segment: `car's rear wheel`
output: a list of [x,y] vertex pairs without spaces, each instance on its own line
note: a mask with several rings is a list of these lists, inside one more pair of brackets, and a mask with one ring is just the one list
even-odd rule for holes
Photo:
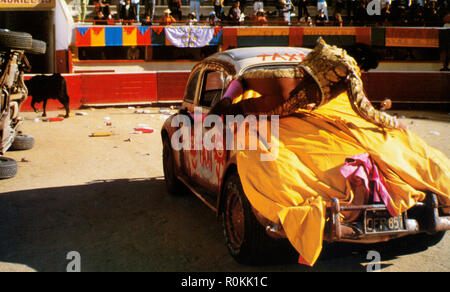
[[163,168],[166,185],[168,192],[172,194],[180,194],[184,190],[181,182],[177,179],[175,166],[175,162],[172,148],[170,142],[169,138],[165,137],[163,139]]
[[24,134],[17,134],[12,145],[11,146],[11,150],[20,151],[25,150],[29,150],[33,148],[35,143],[35,140],[33,136]]
[[16,161],[12,159],[4,157],[0,157],[0,179],[7,179],[12,178],[16,176],[18,171],[18,166]]
[[223,227],[227,246],[230,253],[239,263],[248,264],[258,264],[268,261],[268,254],[273,251],[275,240],[268,236],[263,226],[259,223],[254,214],[250,203],[244,193],[238,174],[234,173],[229,176],[226,181],[224,187],[224,208],[222,213],[223,221]]

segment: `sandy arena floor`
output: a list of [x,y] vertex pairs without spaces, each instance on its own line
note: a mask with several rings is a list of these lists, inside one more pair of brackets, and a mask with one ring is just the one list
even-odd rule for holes
[[[33,121],[39,116],[34,113],[24,113],[23,132],[34,136],[37,142],[33,150],[19,152],[8,152],[6,156],[21,161],[23,157],[27,162],[19,162],[19,174],[13,179],[0,181],[0,271],[65,271],[68,263],[66,256],[69,251],[78,251],[81,255],[81,271],[318,271],[365,271],[367,250],[374,249],[380,251],[383,271],[450,271],[450,233],[437,245],[422,251],[412,250],[396,250],[390,245],[363,246],[344,244],[335,244],[325,248],[323,255],[312,269],[288,262],[262,267],[252,267],[240,265],[233,260],[226,249],[220,220],[194,196],[173,197],[166,193],[163,177],[161,156],[162,148],[159,132],[166,116],[159,114],[158,108],[147,108],[152,114],[135,114],[133,109],[110,109],[84,110],[89,116],[77,116],[61,122],[47,123]],[[431,145],[450,155],[450,114],[442,114],[419,112],[397,112],[404,122]],[[140,124],[145,124],[155,129],[153,134],[130,134]],[[88,137],[93,132],[112,132],[114,136],[101,138]],[[105,117],[110,119],[112,126],[105,126]],[[55,116],[61,112],[50,112],[49,116]]]

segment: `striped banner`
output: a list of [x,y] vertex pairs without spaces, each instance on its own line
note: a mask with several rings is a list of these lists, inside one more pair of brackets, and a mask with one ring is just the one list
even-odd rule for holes
[[[449,47],[449,28],[434,28],[366,27],[292,27],[214,27],[214,35],[207,46],[222,46],[223,51],[229,48],[257,46],[283,46],[314,47],[319,37],[324,38],[328,43],[339,46],[350,46],[356,43],[362,43],[379,47],[415,47],[442,48]],[[130,46],[170,46],[174,43],[168,40],[165,26],[154,26],[150,27],[140,26],[94,26],[90,27],[75,27],[76,47]]]

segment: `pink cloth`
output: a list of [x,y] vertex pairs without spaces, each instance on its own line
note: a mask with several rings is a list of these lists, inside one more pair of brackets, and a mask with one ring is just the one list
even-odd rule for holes
[[233,99],[244,93],[244,89],[241,83],[241,82],[236,79],[232,81],[228,87],[228,88],[223,96],[223,98],[221,99],[229,98]]
[[363,184],[367,192],[367,197],[371,194],[370,183],[371,181],[373,184],[373,202],[383,202],[392,216],[396,215],[391,203],[391,198],[387,190],[385,182],[376,165],[372,163],[370,157],[366,152],[346,159],[345,164],[340,170],[341,173],[346,179],[355,184]]

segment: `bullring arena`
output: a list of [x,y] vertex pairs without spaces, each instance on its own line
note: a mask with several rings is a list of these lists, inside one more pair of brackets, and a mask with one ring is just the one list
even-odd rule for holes
[[[25,81],[38,74],[61,73],[66,81],[70,98],[71,118],[57,119],[65,113],[59,101],[49,100],[46,118],[32,111],[30,96],[21,106],[22,132],[34,136],[34,148],[26,151],[8,151],[3,155],[17,161],[19,171],[15,177],[0,181],[0,271],[68,271],[71,263],[68,253],[74,251],[81,256],[81,271],[218,272],[238,272],[367,271],[372,262],[367,256],[370,250],[380,253],[379,269],[386,272],[407,271],[450,271],[450,234],[446,234],[440,242],[427,248],[417,248],[397,242],[366,244],[336,242],[325,245],[317,262],[311,267],[297,263],[298,257],[282,257],[274,263],[254,266],[237,263],[230,255],[224,242],[221,220],[190,192],[178,196],[167,193],[163,167],[163,145],[160,132],[166,120],[181,108],[191,70],[199,62],[216,52],[235,48],[268,46],[313,48],[320,36],[332,45],[348,48],[357,44],[363,44],[373,49],[381,59],[377,67],[361,74],[367,96],[377,109],[385,98],[392,100],[392,108],[386,112],[395,117],[430,145],[450,157],[450,120],[449,95],[450,73],[444,70],[449,47],[449,29],[442,22],[411,27],[397,21],[391,24],[380,18],[354,19],[342,8],[343,27],[336,26],[336,4],[329,3],[329,22],[317,23],[315,3],[307,3],[313,21],[312,25],[298,18],[298,9],[294,4],[290,23],[286,23],[276,3],[263,3],[268,23],[260,27],[253,24],[253,3],[247,3],[244,21],[237,26],[228,19],[208,26],[207,15],[215,9],[212,3],[202,1],[200,22],[188,24],[189,3],[181,2],[182,20],[165,27],[159,21],[167,7],[156,2],[155,22],[146,26],[134,19],[126,23],[119,18],[116,5],[111,4],[111,18],[95,23],[94,14],[98,5],[89,2],[86,20],[80,22],[76,2],[56,0],[53,6],[36,10],[32,7],[17,9],[0,5],[0,28],[26,32],[47,43],[46,55],[29,57],[33,70],[25,74]],[[13,16],[43,17],[42,27],[14,23]],[[178,27],[192,43],[185,46],[177,42],[174,31]],[[200,44],[194,38],[210,33],[209,39]],[[272,55],[267,59],[284,59],[296,56]],[[141,2],[141,22],[145,15],[144,6]],[[228,14],[231,2],[222,9]],[[53,24],[64,24],[55,29]]]

